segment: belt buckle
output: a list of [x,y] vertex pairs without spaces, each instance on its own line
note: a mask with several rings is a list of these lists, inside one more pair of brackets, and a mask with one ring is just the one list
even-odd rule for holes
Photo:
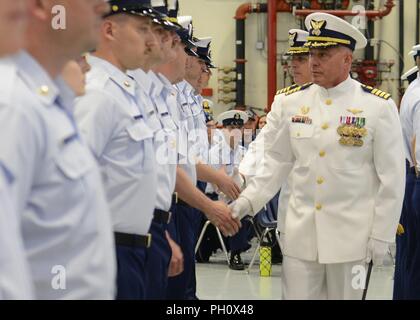
[[168,211],[168,215],[167,224],[169,224],[171,220],[172,216],[172,212],[170,211]]
[[150,248],[152,240],[152,236],[150,233],[146,235],[146,248]]
[[175,198],[175,204],[179,203],[178,202],[178,193],[176,192],[174,192]]

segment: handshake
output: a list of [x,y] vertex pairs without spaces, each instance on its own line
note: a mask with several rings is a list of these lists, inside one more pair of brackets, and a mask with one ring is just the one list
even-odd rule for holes
[[248,201],[244,198],[239,197],[240,193],[245,187],[245,179],[240,174],[235,167],[233,177],[227,176],[223,169],[220,171],[222,179],[218,185],[217,184],[220,201],[214,201],[212,204],[211,209],[206,212],[205,213],[208,219],[226,236],[232,236],[238,232],[241,225],[240,220],[244,217],[252,212],[251,206],[250,206]]
[[213,201],[210,209],[205,213],[207,217],[212,223],[214,225],[219,228],[223,235],[228,236],[232,236],[238,232],[241,226],[240,220],[248,214],[252,214],[252,210],[251,206],[249,202],[246,198],[239,197],[236,201],[232,202],[229,206],[225,203],[221,201]]

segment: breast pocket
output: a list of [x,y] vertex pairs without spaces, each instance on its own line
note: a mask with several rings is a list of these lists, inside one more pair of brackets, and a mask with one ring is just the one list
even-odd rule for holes
[[153,144],[153,133],[151,129],[147,126],[144,120],[137,120],[136,122],[126,127],[126,131],[128,134],[129,139],[128,144],[126,147],[126,155],[128,160],[131,161],[135,158],[137,163],[139,163],[138,170],[149,171],[153,166],[154,160],[155,160]]
[[298,165],[304,167],[308,167],[310,163],[311,157],[311,151],[313,148],[313,141],[312,139],[314,135],[314,125],[292,123],[290,126],[290,143]]
[[74,180],[82,178],[85,175],[94,167],[94,161],[87,147],[82,144],[78,139],[74,139],[69,142],[65,142],[55,159],[57,166],[64,175],[69,179]]
[[314,134],[314,127],[313,125],[301,124],[293,124],[293,122],[290,126],[290,137],[293,139],[306,139],[311,138]]

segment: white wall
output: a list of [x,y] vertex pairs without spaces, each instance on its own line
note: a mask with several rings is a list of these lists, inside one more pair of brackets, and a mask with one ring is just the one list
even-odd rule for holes
[[[193,19],[196,37],[213,36],[212,51],[214,62],[218,67],[234,66],[235,52],[235,22],[233,18],[236,10],[239,5],[246,2],[260,2],[255,0],[180,0],[180,15],[192,15]],[[266,107],[267,91],[267,62],[264,53],[255,49],[258,36],[258,22],[262,20],[266,23],[266,14],[251,14],[246,21],[246,57],[248,61],[246,65],[246,104],[262,108]],[[400,0],[396,0],[396,5],[389,16],[375,23],[375,37],[386,41],[398,50],[398,7]],[[414,61],[406,55],[414,44],[415,38],[416,0],[404,0],[405,9],[404,20],[405,34],[405,49],[404,56],[405,64],[404,71],[414,66]],[[383,42],[381,52],[381,60],[395,60],[395,65],[391,74],[384,74],[390,81],[385,81],[380,88],[393,94],[394,100],[398,99],[397,89],[399,74],[397,53]],[[287,31],[292,28],[299,27],[299,21],[289,13],[278,13],[278,40],[287,40]],[[213,100],[217,105],[218,96],[217,89],[225,84],[217,81],[218,74],[216,70],[210,84],[215,93]],[[284,82],[282,68],[279,63],[278,68],[278,88],[282,87]],[[227,109],[226,105],[222,103],[215,107],[215,114]],[[282,52],[287,46],[287,42],[278,42],[278,52]],[[375,0],[376,8],[386,0]],[[352,1],[357,4],[365,1]],[[262,31],[265,40],[266,30]],[[220,77],[225,75],[219,72]],[[361,55],[356,52],[356,56]]]

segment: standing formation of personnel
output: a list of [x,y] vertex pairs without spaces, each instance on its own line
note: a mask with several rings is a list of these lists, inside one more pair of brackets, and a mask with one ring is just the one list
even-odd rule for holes
[[[351,286],[355,267],[366,269],[368,264],[381,265],[391,243],[398,239],[394,299],[420,298],[419,203],[420,199],[418,130],[420,121],[417,69],[406,75],[411,82],[401,103],[401,117],[389,94],[357,82],[349,76],[353,60],[353,51],[366,47],[366,38],[346,21],[325,13],[310,14],[304,22],[308,31],[294,29],[289,31],[289,54],[294,85],[279,91],[268,114],[260,118],[252,111],[231,110],[213,117],[208,101],[200,95],[212,75],[211,37],[195,37],[192,16],[179,16],[178,0],[62,0],[69,23],[64,31],[57,32],[50,24],[55,1],[4,0],[0,12],[0,144],[0,299],[196,299],[195,251],[203,216],[223,233],[231,250],[230,267],[235,270],[245,269],[240,253],[248,249],[248,215],[256,215],[267,203],[278,212],[278,228],[283,259],[282,291],[284,299],[360,299],[364,288]],[[414,46],[411,54],[420,68],[420,46]]]

